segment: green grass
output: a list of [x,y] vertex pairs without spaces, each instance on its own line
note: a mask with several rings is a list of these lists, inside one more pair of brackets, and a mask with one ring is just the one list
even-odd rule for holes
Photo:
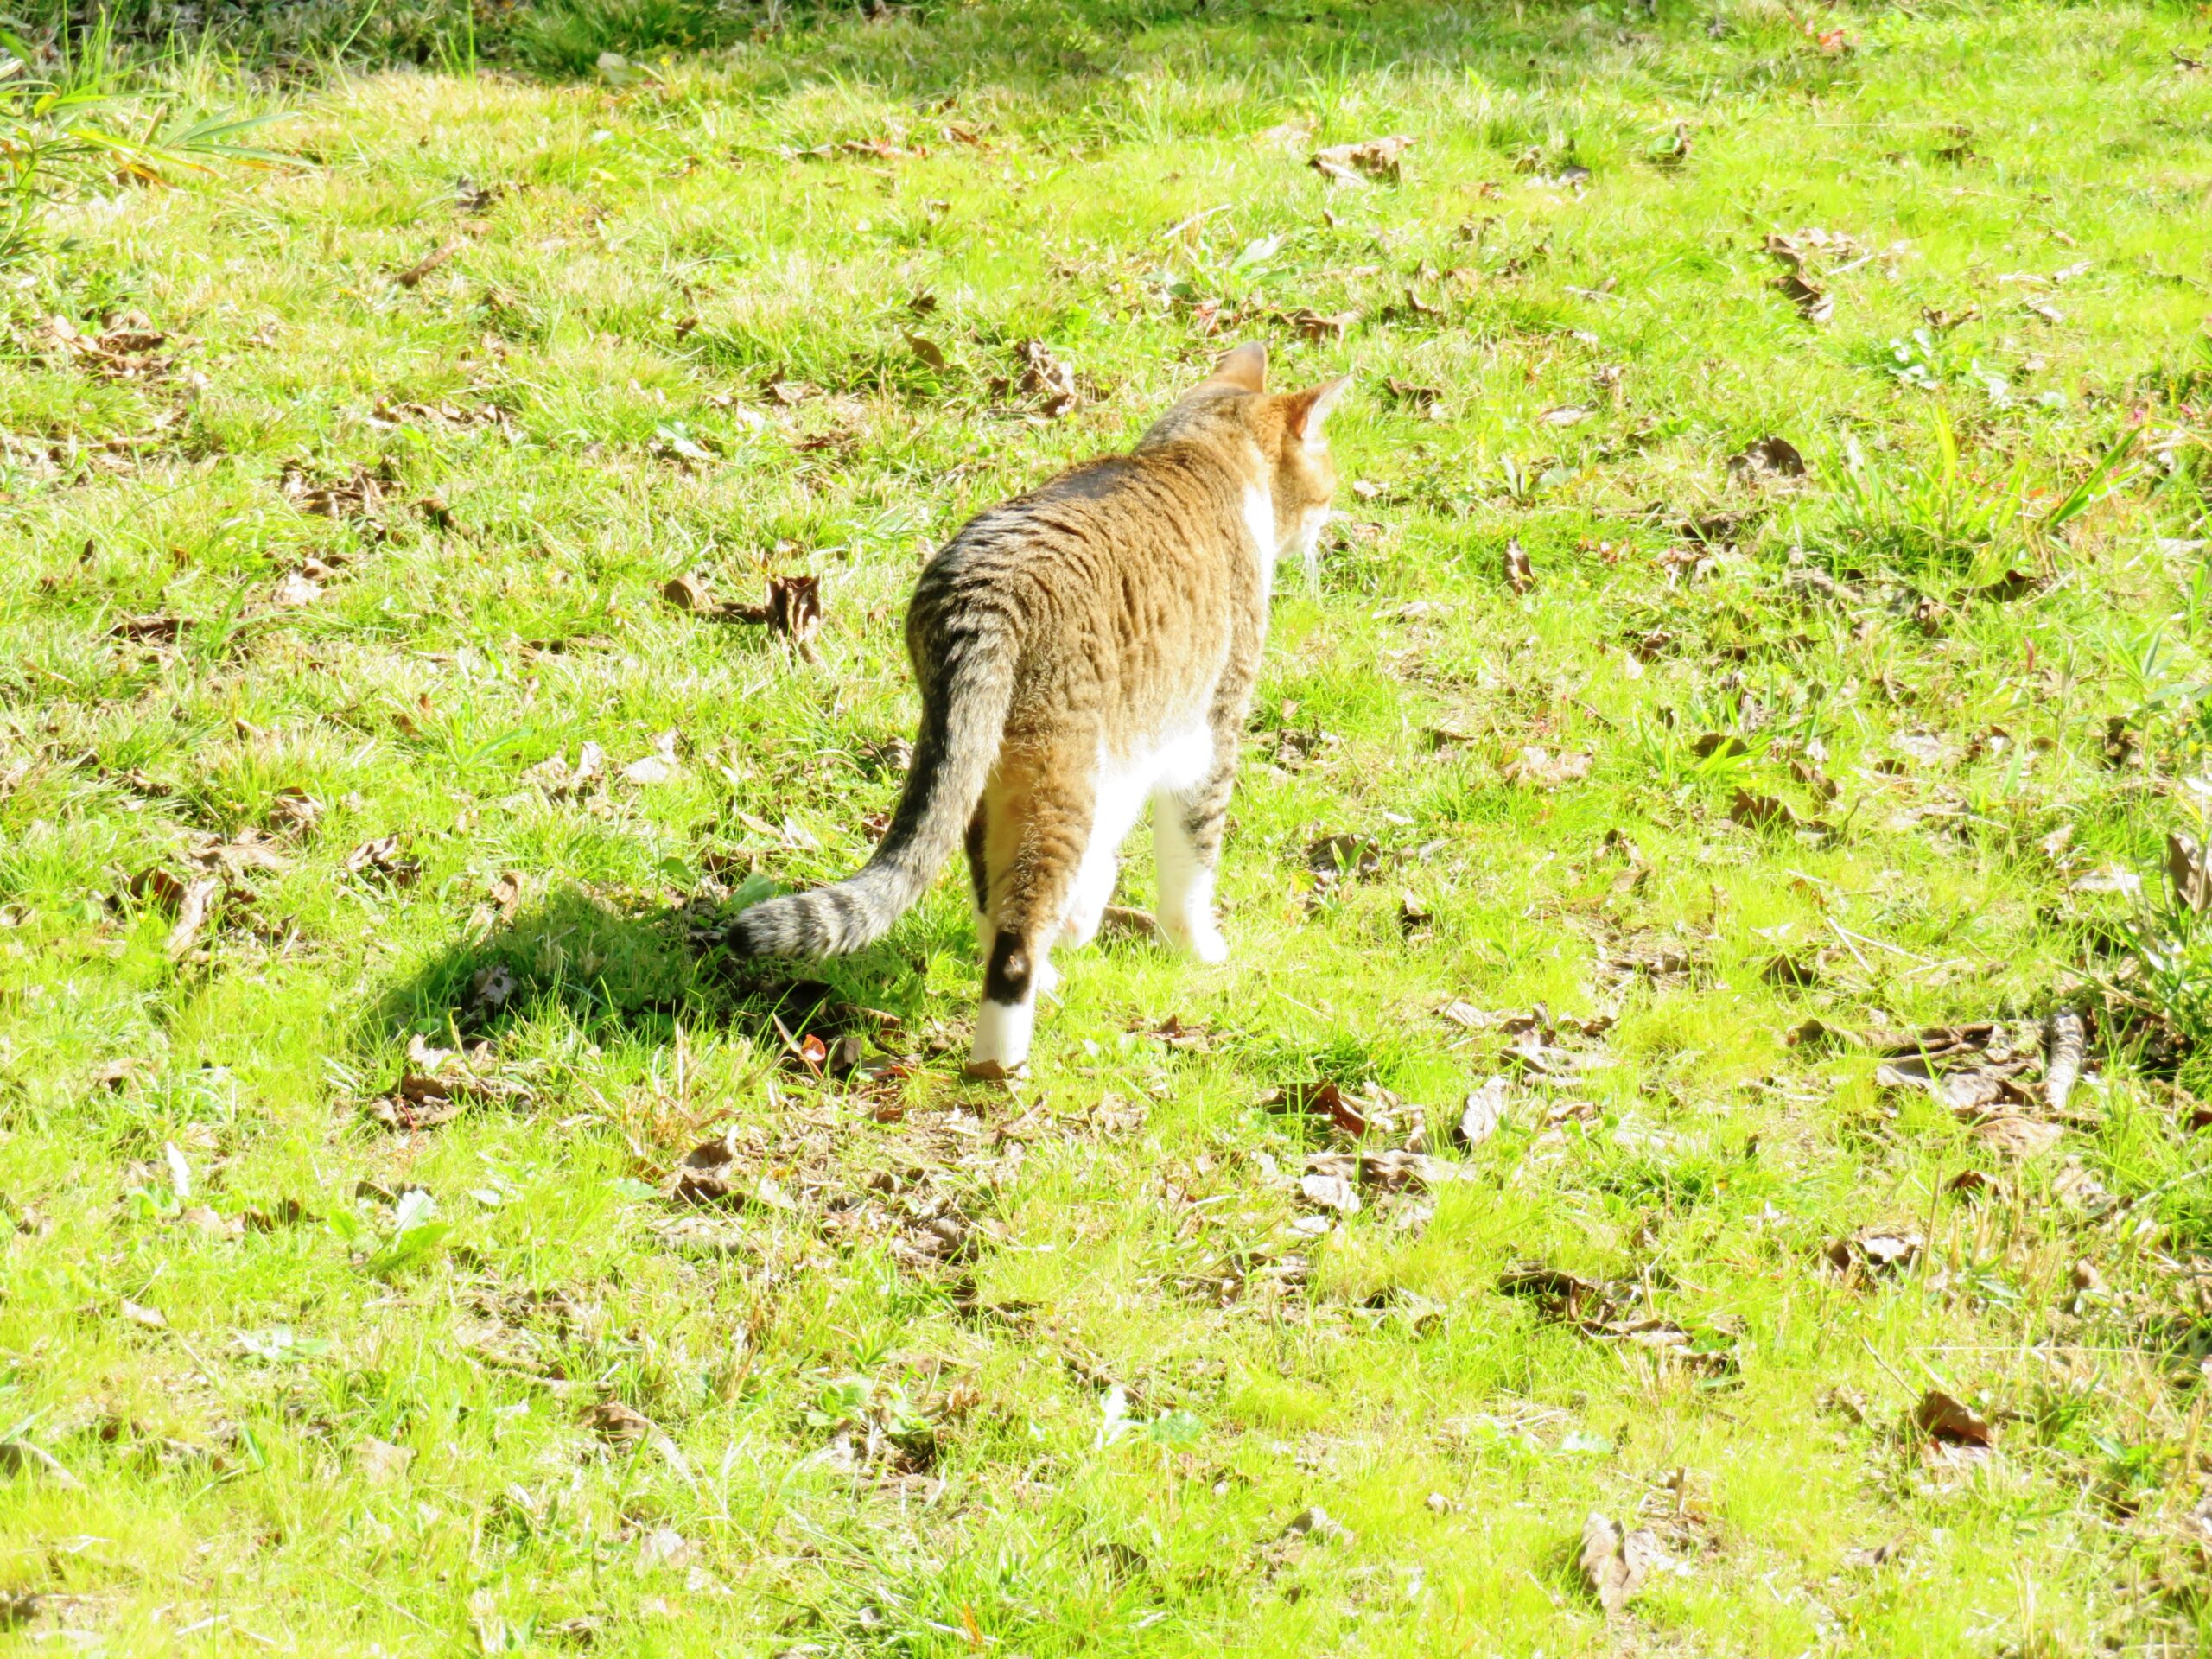
[[[0,304],[0,1585],[25,1650],[596,1653],[2168,1654],[2212,1646],[2202,1522],[2212,1183],[2190,1128],[2208,952],[2195,933],[2136,976],[2124,931],[2160,899],[2166,833],[2202,828],[2212,84],[2195,10],[2031,3],[1820,10],[1852,49],[1827,53],[1779,5],[1192,7],[1065,0],[830,22],[664,63],[626,90],[449,72],[308,81],[256,138],[301,163],[79,200]],[[1285,580],[1223,875],[1230,965],[1194,969],[1129,940],[1071,955],[1027,1084],[959,1080],[977,969],[962,884],[949,876],[880,949],[824,971],[906,1076],[823,1084],[787,1065],[763,1001],[693,940],[754,876],[798,884],[852,868],[897,787],[882,751],[915,717],[897,620],[919,560],[976,509],[1135,434],[1228,341],[1266,335],[1282,384],[1357,376],[1334,429],[1346,487],[1317,591]],[[2049,1150],[2008,1156],[1929,1097],[1878,1086],[1866,1046],[1785,1034],[2042,1018],[2063,1004],[2089,1016],[2091,1070]],[[1389,1090],[1456,1175],[1319,1230],[1295,1182],[1325,1133],[1258,1103],[1305,1081]],[[1557,1035],[1580,1074],[1513,1083],[1498,1134],[1462,1154],[1446,1134],[1513,1034],[1439,1017],[1449,1002],[1615,1023]],[[1638,1286],[1714,1363],[1586,1335],[1499,1281],[1523,1262]],[[753,603],[767,573],[819,575],[827,617],[814,658],[660,596],[682,573]],[[384,1128],[410,1043],[471,1039],[493,1086],[434,1127]],[[1653,1528],[1672,1563],[1609,1620],[1573,1567],[1589,1512]],[[1938,1386],[1997,1422],[1993,1457],[1947,1462],[1909,1422]],[[1304,164],[1316,143],[1414,136],[1400,181],[1333,187]],[[1816,325],[1777,289],[1768,235],[1847,235],[1811,268],[1834,312]],[[700,1211],[666,1194],[683,1155],[728,1131],[741,1202]],[[1924,1233],[1924,1260],[1840,1278],[1822,1247],[1881,1222]],[[1082,405],[1052,422],[1014,383],[1033,338],[1076,367]],[[200,874],[226,894],[195,938],[138,875]],[[50,319],[162,334],[153,364],[54,340]],[[1374,878],[1319,882],[1307,847],[1339,831],[1377,843]],[[1726,459],[1770,435],[1802,452],[1803,479],[1738,477]],[[609,775],[572,792],[537,768],[591,741]],[[1240,1252],[1267,1256],[1226,1304],[1193,1282]],[[1529,782],[1528,747],[1589,759],[1584,778]],[[1827,829],[1734,822],[1739,790]],[[588,1414],[613,1401],[652,1421],[627,1441]],[[1354,1535],[1281,1535],[1317,1504]],[[1284,316],[1359,314],[1318,342]],[[672,732],[672,772],[622,778]]]

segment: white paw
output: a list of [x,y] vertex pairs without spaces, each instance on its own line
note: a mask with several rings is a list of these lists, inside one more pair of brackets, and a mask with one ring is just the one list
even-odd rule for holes
[[1173,944],[1190,952],[1203,963],[1215,966],[1226,961],[1229,952],[1227,943],[1211,917],[1202,917],[1194,922],[1188,918],[1171,918],[1164,916],[1160,919],[1160,931]]
[[1027,1001],[1009,1006],[986,1000],[978,1007],[968,1072],[970,1077],[1001,1077],[1015,1075],[1027,1062],[1033,1025],[1034,1004]]

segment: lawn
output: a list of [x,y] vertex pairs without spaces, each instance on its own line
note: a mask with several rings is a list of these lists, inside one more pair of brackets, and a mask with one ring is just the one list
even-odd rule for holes
[[[451,53],[433,70],[122,48],[103,70],[126,95],[282,116],[252,139],[283,161],[118,180],[62,202],[0,296],[0,1626],[28,1651],[702,1654],[2174,1654],[2212,1648],[2212,879],[2190,849],[2212,813],[2205,639],[2212,620],[2212,41],[2198,7],[2018,3],[1595,5],[982,0],[866,15],[770,8],[706,50],[631,53],[564,77]],[[916,709],[899,620],[920,561],[973,512],[1135,435],[1229,344],[1256,337],[1284,387],[1357,378],[1332,426],[1344,487],[1315,577],[1285,573],[1224,863],[1224,968],[1175,960],[1132,925],[1071,954],[1026,1081],[962,1079],[979,971],[963,880],[951,871],[879,948],[781,981],[728,959],[718,930],[748,898],[854,868],[894,801]],[[1149,857],[1130,857],[1119,903],[1149,904]]]

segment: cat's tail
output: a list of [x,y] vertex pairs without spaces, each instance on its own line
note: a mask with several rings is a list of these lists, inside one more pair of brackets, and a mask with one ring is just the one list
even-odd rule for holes
[[970,608],[915,651],[923,693],[923,715],[903,793],[888,830],[863,869],[843,880],[814,891],[777,897],[753,906],[737,918],[728,938],[734,950],[749,957],[817,957],[851,953],[877,940],[918,900],[963,836],[996,758],[1012,698],[1017,649],[1007,619]]

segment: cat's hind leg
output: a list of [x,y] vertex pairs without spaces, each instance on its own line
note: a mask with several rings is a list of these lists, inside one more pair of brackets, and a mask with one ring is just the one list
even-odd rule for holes
[[1010,764],[1002,760],[1001,776],[987,792],[986,863],[991,880],[991,936],[987,943],[982,1001],[978,1009],[968,1074],[995,1078],[1012,1075],[1027,1062],[1033,1033],[1037,997],[1058,982],[1049,955],[1062,930],[1091,833],[1096,779],[1088,755],[1071,766],[1058,756],[1047,755]]
[[1144,810],[1150,779],[1146,766],[1102,760],[1094,795],[1095,803],[1090,835],[1072,887],[1066,917],[1060,936],[1065,943],[1079,947],[1090,944],[1096,936],[1119,879],[1119,849]]

